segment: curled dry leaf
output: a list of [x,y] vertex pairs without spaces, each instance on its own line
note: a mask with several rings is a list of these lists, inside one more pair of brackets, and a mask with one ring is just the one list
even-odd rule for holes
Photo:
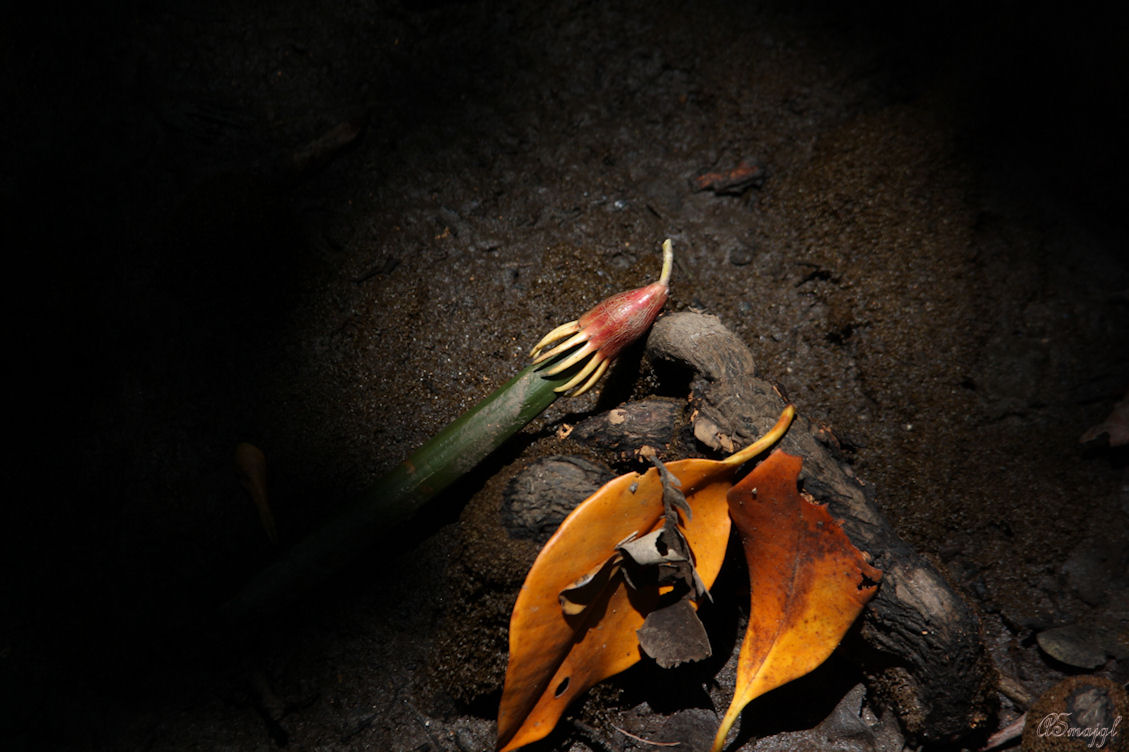
[[[629,588],[623,575],[622,546],[661,529],[672,503],[663,501],[671,485],[655,467],[642,474],[631,473],[612,480],[579,506],[568,516],[539,554],[519,594],[510,623],[510,655],[498,720],[498,747],[501,752],[517,749],[549,734],[570,702],[599,681],[625,670],[640,660],[640,631],[648,615],[660,604],[660,588]],[[697,573],[706,589],[713,584],[722,564],[730,528],[726,496],[737,468],[780,438],[794,415],[789,405],[771,432],[741,452],[721,461],[691,459],[668,463],[665,468],[678,482],[692,512],[681,531],[697,562]],[[686,614],[671,612],[670,621]]]
[[697,572],[693,550],[682,531],[681,519],[692,520],[692,509],[680,489],[681,483],[655,455],[651,459],[659,474],[663,489],[664,524],[661,528],[641,538],[630,541],[616,548],[625,559],[624,578],[629,587],[638,591],[658,593],[655,604],[646,616],[643,625],[636,632],[641,650],[663,668],[671,668],[686,662],[703,660],[713,653],[705,629],[697,614],[697,605],[702,598],[709,598],[708,589]]
[[824,506],[801,496],[796,483],[803,460],[776,450],[728,493],[730,514],[739,534],[749,568],[751,600],[749,623],[740,650],[735,695],[714,741],[713,752],[719,751],[740,712],[751,700],[816,668],[830,655],[874,592],[882,573],[867,562],[866,556],[855,547]]
[[663,599],[647,615],[643,624],[637,631],[640,649],[654,660],[661,668],[672,668],[685,663],[703,660],[711,656],[712,652],[707,633],[696,611],[696,603],[683,595]]

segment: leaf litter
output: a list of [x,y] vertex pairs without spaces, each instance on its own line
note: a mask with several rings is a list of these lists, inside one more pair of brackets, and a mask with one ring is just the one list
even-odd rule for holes
[[752,609],[739,660],[737,687],[713,745],[719,751],[742,709],[757,696],[814,669],[831,654],[875,590],[881,574],[852,543],[825,507],[800,494],[797,481],[802,459],[776,451],[734,487],[732,478],[741,466],[776,442],[788,428],[794,411],[788,406],[774,428],[757,442],[724,460],[687,459],[664,464],[654,456],[652,469],[615,478],[578,506],[545,545],[527,576],[510,620],[510,657],[498,720],[498,752],[508,752],[547,736],[571,702],[596,683],[637,663],[645,653],[664,669],[710,656],[712,648],[696,610],[720,571],[732,523],[737,526],[750,572]]

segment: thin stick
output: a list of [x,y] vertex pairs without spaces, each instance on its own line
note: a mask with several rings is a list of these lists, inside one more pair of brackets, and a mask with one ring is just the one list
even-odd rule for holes
[[633,740],[650,745],[664,747],[671,747],[680,746],[682,742],[661,742],[649,740],[631,733],[613,724],[609,724],[614,730]]

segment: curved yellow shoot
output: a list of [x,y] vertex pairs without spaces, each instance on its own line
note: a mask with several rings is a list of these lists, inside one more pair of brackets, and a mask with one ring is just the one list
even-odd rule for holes
[[662,246],[663,256],[663,263],[659,281],[659,285],[668,286],[673,264],[673,257],[672,242],[669,238],[664,241]]
[[794,417],[795,411],[793,406],[790,404],[785,407],[773,428],[763,436],[753,443],[722,461],[726,466],[738,466],[758,455],[781,438],[788,429]]

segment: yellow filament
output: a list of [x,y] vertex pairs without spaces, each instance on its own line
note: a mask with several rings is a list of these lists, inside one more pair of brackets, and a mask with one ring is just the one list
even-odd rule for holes
[[[569,355],[563,360],[545,371],[544,376],[552,376],[562,372],[573,365],[577,363],[590,353],[597,350],[589,340],[581,347]],[[582,336],[579,333],[577,337]]]
[[589,378],[587,382],[571,395],[574,397],[582,395],[592,387],[596,383],[597,383],[607,369],[610,361],[606,359],[601,359],[599,365]]
[[577,385],[587,377],[599,364],[601,360],[599,356],[596,355],[589,359],[582,369],[577,372],[569,381],[562,385],[555,388],[555,392],[565,392]]
[[532,358],[537,358],[539,352],[549,344],[561,338],[579,331],[580,327],[577,319],[565,324],[558,326],[542,338],[531,350],[530,354]]
[[551,349],[538,355],[532,362],[535,364],[549,360],[554,357],[587,340],[589,334],[581,331],[559,344],[558,344]]

